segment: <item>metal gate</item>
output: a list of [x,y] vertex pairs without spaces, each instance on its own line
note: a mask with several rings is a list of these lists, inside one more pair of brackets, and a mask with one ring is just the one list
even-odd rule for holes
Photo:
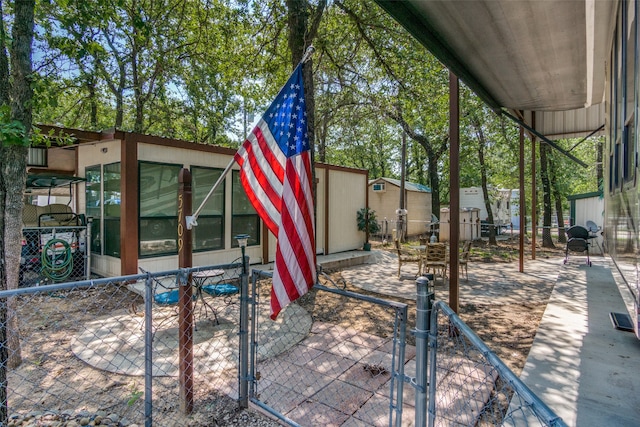
[[[351,423],[355,425],[400,425],[403,409],[403,388],[405,373],[405,363],[415,355],[415,347],[406,345],[407,305],[347,291],[330,283],[326,285],[316,284],[311,291],[283,310],[275,321],[269,320],[270,272],[254,271],[252,277],[249,338],[250,346],[246,375],[241,374],[240,398],[243,399],[242,377],[247,381],[245,398],[291,425],[340,425]],[[353,311],[362,322],[345,323],[346,310]]]

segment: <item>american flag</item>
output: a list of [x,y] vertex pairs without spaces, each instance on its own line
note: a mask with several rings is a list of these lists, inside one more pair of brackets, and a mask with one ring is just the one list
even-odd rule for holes
[[314,218],[310,147],[307,130],[307,117],[304,93],[302,69],[303,64],[299,64],[285,85],[236,154],[235,159],[241,168],[240,179],[250,201],[268,228],[277,238],[277,244],[271,294],[271,318],[275,320],[278,314],[286,305],[307,293],[316,281],[316,268]]

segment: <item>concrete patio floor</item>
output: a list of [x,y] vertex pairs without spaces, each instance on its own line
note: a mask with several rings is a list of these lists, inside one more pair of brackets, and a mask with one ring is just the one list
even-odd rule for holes
[[[640,373],[640,342],[633,333],[614,329],[609,316],[609,312],[632,313],[633,306],[629,291],[609,257],[593,256],[591,268],[585,264],[583,257],[571,257],[565,266],[562,257],[525,260],[524,274],[519,272],[517,260],[506,264],[471,262],[469,266],[469,280],[460,279],[460,300],[478,303],[500,303],[535,302],[535,287],[549,286],[553,289],[521,377],[525,384],[570,426],[640,426],[640,388],[638,380]],[[373,251],[366,264],[351,267],[342,271],[343,278],[358,287],[383,294],[414,298],[416,293],[415,282],[416,266],[403,267],[401,277],[397,277],[397,261],[394,254],[384,251]],[[435,283],[436,299],[447,301],[449,296],[448,282],[438,278]]]

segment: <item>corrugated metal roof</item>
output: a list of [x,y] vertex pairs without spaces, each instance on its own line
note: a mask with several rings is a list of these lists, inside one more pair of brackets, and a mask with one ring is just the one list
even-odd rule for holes
[[[431,189],[427,186],[422,184],[405,181],[405,190],[410,191],[419,192],[423,192],[432,193]],[[397,179],[391,178],[382,177],[375,179],[369,180],[369,185],[380,181],[384,181],[399,187],[401,186],[401,181]]]
[[[598,135],[604,134],[605,115],[604,102],[590,107],[573,110],[549,112],[536,112],[535,117],[535,129],[550,139],[573,138],[587,136],[591,134]],[[533,123],[531,112],[524,112],[525,118],[528,123]]]

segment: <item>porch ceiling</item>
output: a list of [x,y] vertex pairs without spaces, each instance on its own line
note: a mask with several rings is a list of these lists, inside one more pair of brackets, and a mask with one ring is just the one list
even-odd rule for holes
[[402,25],[467,85],[495,109],[551,111],[571,110],[603,102],[606,62],[612,37],[617,1],[579,0],[477,0],[473,1],[451,0],[416,0],[398,1],[376,0],[378,4]]

